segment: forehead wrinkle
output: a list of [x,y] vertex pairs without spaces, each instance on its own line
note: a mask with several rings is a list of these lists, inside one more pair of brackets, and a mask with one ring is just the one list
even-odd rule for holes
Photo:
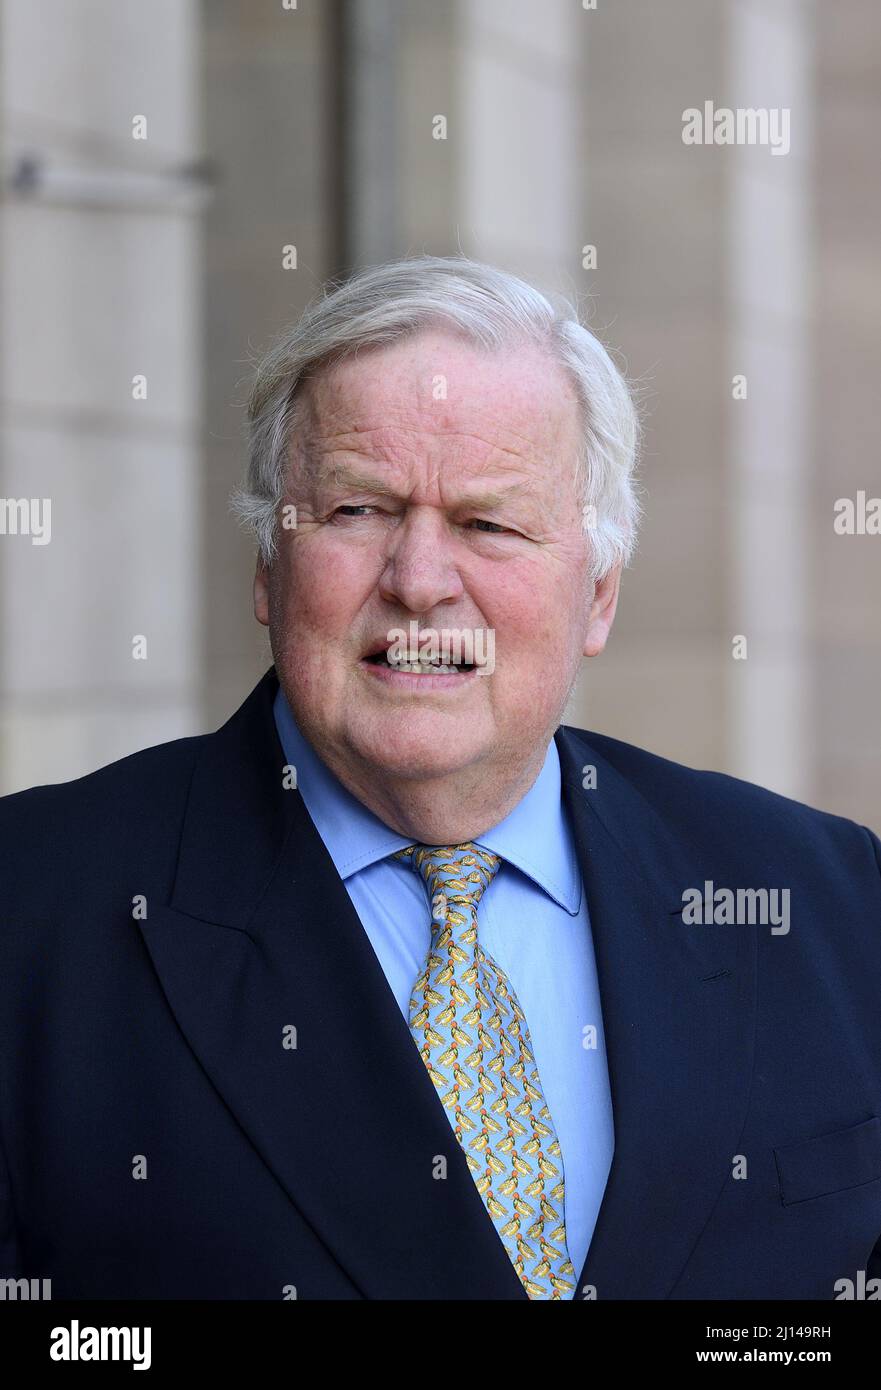
[[[490,389],[488,396],[478,401],[464,401],[457,395],[441,400],[402,401],[395,395],[363,399],[369,388],[363,387],[354,400],[346,399],[347,392],[332,392],[327,382],[308,393],[311,434],[316,438],[334,439],[399,433],[403,435],[458,436],[480,440],[489,447],[523,455],[536,450],[536,432],[557,436],[567,421],[557,416],[547,400],[530,403],[528,409],[510,410],[510,396],[505,402],[509,408],[498,415],[491,408],[499,393]],[[483,433],[487,423],[500,438],[494,442]],[[524,416],[523,422],[514,423],[504,417],[513,414]]]
[[[525,413],[541,439],[491,415],[488,422],[479,402],[408,400],[408,390],[384,399],[369,399],[370,383],[357,383],[353,401],[347,389],[334,390],[330,379],[317,379],[304,391],[307,407],[297,441],[302,461],[300,477],[313,487],[342,476],[338,468],[328,470],[328,455],[347,454],[407,468],[413,459],[423,458],[430,463],[434,454],[447,448],[452,455],[431,469],[430,484],[435,484],[448,464],[458,464],[468,453],[468,442],[481,446],[480,471],[487,474],[514,469],[522,474],[524,466],[534,474],[519,491],[534,488],[553,471],[547,456],[558,451],[569,420],[552,409],[549,400],[537,404]],[[481,499],[486,506],[498,506],[504,495],[494,491]],[[462,428],[462,413],[472,417],[477,429]],[[488,423],[499,438],[487,438],[478,428]],[[381,479],[374,477],[379,492],[392,490]]]
[[419,446],[419,439],[425,436],[425,431],[413,429],[395,430],[394,435],[418,436],[417,440],[381,439],[374,437],[388,433],[388,427],[379,427],[373,430],[346,432],[312,441],[311,454],[315,481],[324,482],[328,477],[337,482],[347,464],[332,461],[335,455],[354,455],[361,459],[386,463],[396,467],[404,467],[423,456],[428,462],[438,448],[452,444],[452,455],[436,465],[429,480],[434,484],[445,467],[460,465],[467,456],[468,443],[478,442],[485,453],[479,461],[479,469],[484,475],[515,469],[519,471],[543,463],[544,450],[539,456],[532,441],[526,441],[530,446],[528,452],[522,453],[473,433],[462,431],[444,433],[442,443],[433,434],[427,439],[428,447],[423,451]]

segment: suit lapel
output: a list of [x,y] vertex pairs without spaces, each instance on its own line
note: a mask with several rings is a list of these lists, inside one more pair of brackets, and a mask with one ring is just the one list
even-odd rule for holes
[[[270,671],[237,715],[206,742],[193,779],[182,836],[179,867],[170,905],[151,909],[141,928],[171,1009],[210,1080],[287,1194],[363,1296],[375,1298],[484,1299],[526,1297],[484,1208],[458,1144],[343,884],[296,791],[282,787],[283,755],[271,716],[276,679]],[[308,1272],[302,1272],[301,1291],[308,1297]]]
[[[755,939],[748,926],[688,926],[681,919],[682,891],[720,873],[715,865],[683,849],[639,792],[576,731],[561,729],[557,735],[564,789],[587,896],[597,965],[613,1106],[615,1149],[610,1175],[576,1297],[590,1284],[600,1299],[657,1299],[669,1296],[729,1175],[746,1113],[752,1065]],[[582,789],[584,765],[596,766],[596,788]]]

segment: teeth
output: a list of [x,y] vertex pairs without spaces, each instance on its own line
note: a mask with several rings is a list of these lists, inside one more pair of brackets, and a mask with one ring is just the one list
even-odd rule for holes
[[424,663],[416,662],[412,663],[402,662],[400,663],[389,663],[391,668],[400,671],[415,674],[458,674],[457,667],[448,665],[441,665],[429,662]]

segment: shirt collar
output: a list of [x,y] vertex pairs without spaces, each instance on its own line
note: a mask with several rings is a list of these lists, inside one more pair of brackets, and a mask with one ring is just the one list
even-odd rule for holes
[[[296,768],[297,788],[342,880],[412,843],[383,822],[340,783],[299,729],[280,685],[274,703],[274,719],[287,763]],[[502,821],[482,834],[477,842],[520,870],[572,916],[580,910],[582,881],[561,799],[561,773],[556,743],[552,738],[540,773],[531,788]]]

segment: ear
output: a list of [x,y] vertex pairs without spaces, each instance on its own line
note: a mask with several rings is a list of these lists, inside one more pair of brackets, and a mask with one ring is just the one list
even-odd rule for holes
[[269,626],[270,612],[269,571],[262,558],[258,557],[253,587],[253,597],[254,615],[258,622],[265,626]]
[[599,655],[604,649],[615,615],[620,585],[622,566],[620,561],[596,584],[589,614],[587,631],[583,653],[589,657]]

